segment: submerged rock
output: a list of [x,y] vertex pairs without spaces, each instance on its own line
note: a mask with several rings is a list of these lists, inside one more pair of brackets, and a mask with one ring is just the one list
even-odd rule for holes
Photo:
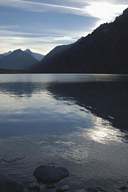
[[65,168],[61,167],[47,166],[41,166],[37,168],[36,168],[33,175],[34,175],[38,182],[41,183],[48,185],[53,184],[54,184],[69,176],[69,171]]

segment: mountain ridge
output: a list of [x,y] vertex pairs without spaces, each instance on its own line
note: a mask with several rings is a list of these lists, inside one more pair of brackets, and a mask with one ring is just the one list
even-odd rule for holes
[[36,59],[29,54],[25,52],[20,49],[16,49],[18,50],[15,50],[9,54],[5,56],[3,56],[0,60],[0,69],[3,70],[1,69],[6,70],[25,70],[31,67],[33,67],[31,66],[38,62]]
[[19,49],[15,49],[17,50],[7,52],[7,53],[0,54],[0,68],[1,74],[3,71],[3,73],[11,71],[12,72],[14,71],[16,74],[16,70],[17,71],[21,72],[30,70],[31,67],[39,62],[43,57],[43,55],[36,53],[32,52],[32,51],[27,49],[23,51],[24,50]]
[[117,17],[114,22],[102,24],[97,28],[90,34],[85,37],[83,37],[74,43],[69,45],[64,45],[54,48],[51,52],[47,54],[44,58],[33,70],[33,72],[50,73],[128,73],[128,61],[127,57],[128,35],[128,8],[123,13],[123,14]]

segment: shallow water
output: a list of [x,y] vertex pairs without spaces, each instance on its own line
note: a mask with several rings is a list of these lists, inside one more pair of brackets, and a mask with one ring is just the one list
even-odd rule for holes
[[90,179],[121,180],[128,180],[128,122],[127,118],[128,114],[128,76],[108,75],[32,75],[1,75],[0,78],[0,172],[3,174],[8,175],[19,181],[31,180],[33,171],[35,168],[41,164],[53,164],[67,167],[70,171],[72,176],[80,179],[86,181]]

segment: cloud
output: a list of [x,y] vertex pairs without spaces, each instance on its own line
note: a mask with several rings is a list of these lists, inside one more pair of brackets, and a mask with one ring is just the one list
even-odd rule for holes
[[124,4],[114,4],[114,1],[112,4],[112,1],[108,2],[110,1],[94,1],[90,2],[90,4],[86,7],[85,8],[86,14],[87,12],[90,16],[98,18],[99,20],[97,24],[98,25],[103,24],[101,23],[109,22],[114,20],[116,16],[120,15],[123,11],[123,10],[127,8],[128,5]]
[[108,21],[112,19],[119,14],[128,6],[128,2],[125,0],[80,0],[65,0],[61,1],[55,0],[45,0],[39,1],[31,0],[1,0],[0,2],[0,6],[7,6],[15,8],[25,10],[23,11],[40,12],[48,12],[67,13],[73,14],[75,15],[90,16],[98,18],[103,21]]
[[[0,52],[2,52],[2,53],[7,51],[16,49],[21,48],[23,49],[30,48],[35,51],[37,51],[41,53],[48,53],[48,51],[59,45],[72,43],[82,36],[84,35],[82,34],[86,35],[84,31],[78,32],[79,31],[74,32],[73,30],[69,30],[69,31],[62,29],[53,29],[52,32],[46,31],[45,30],[45,34],[43,33],[38,33],[20,32],[14,31],[13,26],[1,26],[0,29],[0,37],[1,47]],[[17,29],[17,26],[15,26],[15,29]]]
[[112,21],[117,15],[121,14],[126,7],[128,7],[128,0],[0,0],[0,14],[1,18],[0,25],[0,37],[1,47],[0,52],[3,52],[8,49],[25,48],[31,48],[40,52],[45,52],[46,53],[54,47],[61,44],[68,44],[73,42],[80,38],[81,36],[85,36],[95,28],[102,23]]
[[[86,15],[85,11],[84,13],[82,9],[82,8],[78,6],[74,6],[70,4],[68,7],[68,5],[64,5],[59,3],[58,4],[48,3],[44,3],[36,1],[19,0],[1,0],[0,3],[1,6],[7,6],[7,7],[9,6],[15,8],[22,9],[27,11],[38,12],[45,12],[50,11],[62,13],[67,13],[79,15]],[[71,3],[70,0],[69,2]],[[79,5],[81,4],[80,2]]]
[[89,1],[102,2],[106,2],[118,5],[119,4],[128,4],[128,1],[126,0],[105,0],[107,1],[99,0],[91,0]]

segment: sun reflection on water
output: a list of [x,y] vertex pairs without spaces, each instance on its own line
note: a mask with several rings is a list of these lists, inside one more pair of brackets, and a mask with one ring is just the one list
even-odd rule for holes
[[122,140],[122,139],[124,135],[125,134],[120,131],[120,130],[113,127],[110,122],[99,117],[95,116],[94,115],[92,119],[94,123],[94,127],[90,129],[84,134],[82,135],[85,136],[85,134],[92,140],[99,143],[104,144],[108,144],[114,142],[118,143],[123,141]]

